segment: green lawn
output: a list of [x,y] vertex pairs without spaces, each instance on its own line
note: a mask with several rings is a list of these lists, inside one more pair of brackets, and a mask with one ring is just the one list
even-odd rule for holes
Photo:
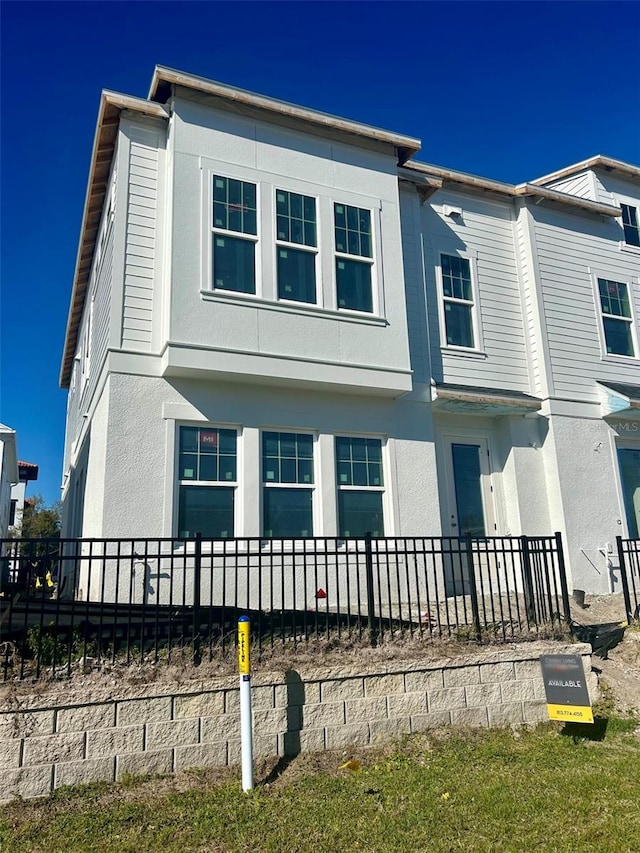
[[0,812],[0,850],[15,853],[23,851],[94,851],[162,851],[168,853],[194,851],[257,851],[261,853],[364,851],[387,853],[458,851],[523,851],[565,851],[575,853],[640,852],[640,741],[633,722],[612,720],[604,740],[591,741],[559,734],[559,726],[549,724],[534,731],[453,733],[412,737],[382,751],[360,751],[361,769],[354,771],[338,769],[348,756],[335,755],[299,756],[267,785],[259,784],[252,795],[241,794],[235,771],[226,780],[206,771],[171,780],[131,780],[121,785],[100,785],[59,791],[49,799],[11,804]]

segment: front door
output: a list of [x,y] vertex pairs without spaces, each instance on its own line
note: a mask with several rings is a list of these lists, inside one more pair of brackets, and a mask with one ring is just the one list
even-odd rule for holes
[[628,533],[630,539],[640,539],[640,447],[635,448],[627,447],[618,447],[618,457],[622,486]]
[[449,534],[453,536],[480,538],[496,535],[495,513],[493,507],[493,500],[488,443],[485,438],[448,437],[445,441],[445,449],[447,466],[448,518]]

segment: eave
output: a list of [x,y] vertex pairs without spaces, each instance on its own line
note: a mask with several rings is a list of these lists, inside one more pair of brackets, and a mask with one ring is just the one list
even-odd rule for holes
[[640,167],[632,164],[602,155],[597,155],[580,162],[566,167],[557,171],[536,179],[530,182],[535,185],[541,185],[568,177],[583,171],[590,169],[600,169],[605,171],[618,173],[631,178],[638,180],[640,179]]
[[412,162],[405,165],[402,170],[404,180],[411,180],[411,174],[422,176],[426,175],[442,181],[442,186],[465,191],[473,191],[503,198],[527,198],[539,201],[547,201],[563,206],[603,216],[616,218],[622,215],[619,207],[592,201],[567,194],[556,190],[538,186],[532,183],[513,185],[440,167],[418,162]]
[[390,145],[396,149],[399,164],[403,163],[421,149],[421,140],[300,106],[262,95],[205,78],[162,66],[156,66],[149,93],[149,100],[165,103],[171,95],[172,87],[179,86],[212,96],[226,102],[266,112],[278,117],[303,123],[329,132],[334,136],[338,134]]
[[601,408],[603,418],[614,416],[619,418],[632,419],[640,419],[640,386],[618,383],[599,381],[597,383]]
[[495,417],[530,414],[539,411],[541,407],[541,400],[520,392],[443,383],[432,386],[432,404],[434,412],[446,413],[490,416]]
[[76,262],[70,306],[67,323],[59,383],[61,387],[68,388],[70,381],[79,330],[98,231],[101,219],[106,191],[115,148],[121,112],[125,110],[166,120],[169,116],[168,110],[161,105],[138,98],[104,90],[102,94],[95,133]]

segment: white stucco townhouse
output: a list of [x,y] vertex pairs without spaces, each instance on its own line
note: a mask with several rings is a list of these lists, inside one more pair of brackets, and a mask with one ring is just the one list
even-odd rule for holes
[[616,563],[608,548],[618,534],[636,536],[640,501],[640,301],[638,223],[640,169],[601,157],[520,187],[478,178],[414,161],[419,141],[158,66],[147,100],[104,91],[100,105],[61,373],[61,385],[69,390],[63,486],[63,536],[114,537],[206,536],[423,535],[563,533],[573,586],[604,593],[616,585]]

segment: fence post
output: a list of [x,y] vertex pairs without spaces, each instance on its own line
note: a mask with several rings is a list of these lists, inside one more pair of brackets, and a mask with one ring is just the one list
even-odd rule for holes
[[469,583],[469,590],[471,599],[472,615],[478,641],[481,641],[481,630],[479,608],[473,556],[473,548],[471,535],[467,535],[466,540],[466,545],[468,565]]
[[372,537],[371,531],[365,534],[365,558],[366,576],[367,598],[368,622],[370,645],[375,646],[376,644],[375,613],[375,598],[374,589],[373,566]]
[[537,624],[535,606],[535,595],[531,563],[531,557],[529,547],[529,538],[524,535],[520,537],[521,547],[523,580],[525,604],[529,620]]
[[627,575],[625,558],[621,536],[617,536],[616,539],[620,565],[621,579],[623,590],[623,595],[624,599],[626,616],[628,621],[631,622],[633,617],[630,594],[629,583]]
[[562,536],[560,532],[556,532],[555,537],[557,547],[558,563],[563,604],[565,621],[571,622],[571,620],[569,596],[567,582],[562,540]]
[[193,610],[193,627],[192,631],[193,647],[193,660],[196,667],[201,662],[200,645],[200,606],[201,584],[202,556],[202,534],[196,531],[195,536],[194,567]]

